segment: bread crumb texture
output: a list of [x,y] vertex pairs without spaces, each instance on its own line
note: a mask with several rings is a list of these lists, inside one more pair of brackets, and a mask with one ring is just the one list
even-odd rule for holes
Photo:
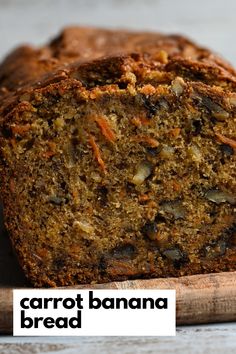
[[235,160],[236,138],[236,73],[230,65],[218,56],[182,37],[150,33],[141,33],[74,27],[65,29],[57,38],[43,48],[21,47],[10,54],[0,66],[0,147],[1,194],[4,206],[5,223],[23,270],[34,286],[61,286],[81,283],[102,282],[141,278],[163,277],[236,270],[236,177]]

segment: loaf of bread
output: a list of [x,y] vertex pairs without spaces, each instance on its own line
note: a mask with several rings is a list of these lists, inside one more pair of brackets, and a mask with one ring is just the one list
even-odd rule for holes
[[25,46],[17,49],[7,57],[0,67],[0,92],[1,196],[3,200],[5,223],[20,263],[26,275],[35,286],[62,286],[80,283],[103,282],[118,280],[189,275],[193,274],[236,270],[236,173],[235,160],[236,138],[236,73],[230,64],[208,50],[197,46],[183,37],[148,33],[138,33],[86,28],[68,28],[47,46],[37,49]]

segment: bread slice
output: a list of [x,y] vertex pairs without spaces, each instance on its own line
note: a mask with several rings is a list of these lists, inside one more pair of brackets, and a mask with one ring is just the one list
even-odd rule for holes
[[55,286],[140,278],[179,276],[200,273],[236,270],[236,176],[235,159],[236,137],[236,74],[232,67],[214,54],[179,36],[79,28],[69,28],[47,46],[40,49],[21,47],[11,54],[0,67],[1,181],[1,193],[4,205],[5,223],[25,274],[35,286]]

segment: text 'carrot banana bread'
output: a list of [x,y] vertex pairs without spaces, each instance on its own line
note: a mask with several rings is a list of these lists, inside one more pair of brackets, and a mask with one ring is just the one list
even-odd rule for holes
[[236,175],[235,160],[236,138],[236,73],[229,64],[210,52],[179,36],[83,28],[68,28],[47,46],[37,49],[25,46],[17,49],[7,57],[0,67],[1,183],[1,195],[4,206],[6,227],[25,273],[35,286],[54,286],[142,278],[176,276],[200,273],[236,270]]

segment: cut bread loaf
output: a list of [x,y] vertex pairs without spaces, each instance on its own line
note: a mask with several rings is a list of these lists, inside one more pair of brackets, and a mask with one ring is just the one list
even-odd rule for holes
[[8,56],[0,67],[1,189],[6,226],[24,272],[35,286],[54,286],[142,278],[177,276],[201,273],[236,270],[236,170],[235,165],[236,131],[236,73],[229,64],[214,54],[181,37],[147,33],[137,33],[84,28],[69,28],[47,46],[40,49],[21,47]]

